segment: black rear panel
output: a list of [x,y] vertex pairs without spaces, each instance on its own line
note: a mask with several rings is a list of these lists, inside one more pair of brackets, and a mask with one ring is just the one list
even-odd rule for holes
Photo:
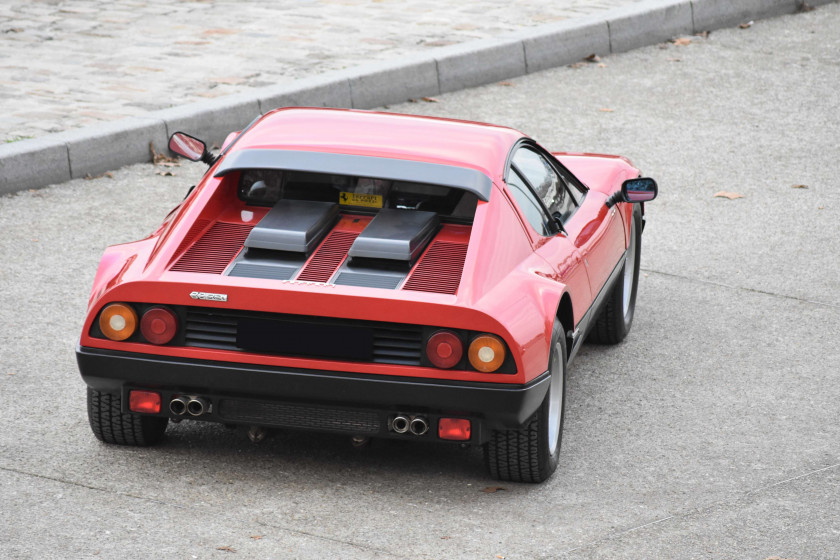
[[406,365],[421,365],[423,349],[424,327],[412,325],[240,311],[199,308],[186,308],[184,346],[325,359],[335,359]]

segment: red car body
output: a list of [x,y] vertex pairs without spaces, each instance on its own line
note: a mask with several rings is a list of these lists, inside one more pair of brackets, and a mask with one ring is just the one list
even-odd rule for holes
[[[634,205],[640,217],[643,204],[607,203],[624,182],[640,175],[626,159],[615,156],[545,152],[519,131],[493,125],[403,115],[332,109],[280,109],[262,116],[241,133],[232,134],[200,183],[147,239],[107,248],[96,275],[77,353],[81,373],[89,388],[91,423],[98,438],[115,443],[151,443],[173,413],[166,405],[178,397],[201,399],[202,414],[190,418],[236,424],[338,431],[361,437],[413,437],[393,430],[395,418],[424,419],[428,429],[416,438],[492,445],[496,432],[522,430],[547,398],[549,364],[556,320],[561,324],[566,366],[603,313],[603,306],[620,282],[633,228]],[[569,185],[577,202],[555,231],[536,231],[510,186],[511,159],[519,148],[536,155]],[[268,252],[254,234],[256,226],[270,239],[290,239],[300,231],[277,232],[266,217],[283,198],[286,218],[308,212],[306,188],[309,184],[320,199],[311,206],[329,214],[327,226],[300,253]],[[168,343],[154,344],[143,333],[155,331],[152,318],[123,340],[111,340],[103,332],[102,310],[114,302],[130,306],[138,323],[151,307],[175,321],[175,335]],[[470,341],[485,332],[503,341],[504,364],[493,373],[476,370],[467,357]],[[407,216],[432,225],[426,240],[416,231],[395,234],[419,256],[393,261],[386,226],[402,228]],[[138,432],[137,438],[107,436],[113,426],[103,424],[106,407],[117,408],[122,422]],[[412,339],[389,354],[378,335],[392,327]],[[446,354],[460,343],[463,356],[454,367],[435,367],[428,352]],[[369,254],[357,239],[376,219],[386,233],[373,235]],[[457,337],[429,351],[429,338],[441,330]],[[519,475],[490,467],[499,478],[541,480],[548,475]],[[366,412],[364,429],[337,419]],[[369,208],[359,185],[382,192]],[[282,193],[276,200],[262,193],[272,189],[275,174]],[[273,265],[282,261],[293,272],[279,274]],[[361,348],[372,338],[386,350]],[[209,332],[193,327],[209,316]],[[214,341],[213,328],[228,329]],[[355,204],[345,205],[337,197],[350,197]],[[342,270],[352,282],[338,283]],[[159,419],[153,429],[144,417]],[[636,270],[631,290],[635,299]],[[245,274],[232,275],[238,265]]]

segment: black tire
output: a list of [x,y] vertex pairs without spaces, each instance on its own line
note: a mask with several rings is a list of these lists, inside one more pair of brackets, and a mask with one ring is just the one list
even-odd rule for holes
[[561,444],[565,409],[566,366],[567,358],[565,337],[563,328],[559,321],[555,319],[553,328],[548,370],[552,372],[552,383],[541,406],[522,428],[507,430],[494,430],[489,441],[484,447],[485,460],[491,475],[498,480],[537,483],[546,480],[557,468]]
[[88,388],[87,393],[88,417],[91,428],[96,438],[106,443],[113,444],[135,446],[149,446],[160,440],[164,433],[168,423],[168,418],[121,413],[121,395],[101,392]]
[[631,328],[634,314],[638,283],[641,247],[641,210],[637,203],[633,208],[631,227],[631,238],[628,246],[627,259],[616,282],[587,338],[587,341],[600,344],[617,344],[624,340]]

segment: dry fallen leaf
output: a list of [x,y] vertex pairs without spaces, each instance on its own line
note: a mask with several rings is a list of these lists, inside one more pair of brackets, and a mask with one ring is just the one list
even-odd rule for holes
[[92,176],[88,174],[83,178],[86,180],[90,180],[97,179],[105,177],[113,179],[113,177],[114,177],[112,172],[106,172],[104,173],[96,176]]
[[583,62],[578,62],[569,65],[569,68],[576,69],[583,67],[586,64]]
[[747,29],[751,27],[754,23],[754,21],[748,21],[750,22],[743,23],[739,25],[739,28],[742,29]]
[[658,48],[663,50],[668,48],[669,47],[668,43],[659,43],[657,46]]
[[440,536],[441,540],[448,540],[452,538],[449,536],[442,536],[441,538]]
[[498,85],[503,86],[514,86],[514,84],[512,82],[508,81],[501,81],[503,82],[499,82]]
[[806,185],[802,184],[796,184],[791,186],[793,187],[791,188],[798,189],[806,189],[810,188]]
[[594,53],[584,58],[584,60],[591,63],[600,62],[600,60],[601,60],[599,56]]
[[496,555],[496,558],[503,560],[505,559],[505,556],[501,555]]
[[495,493],[499,491],[504,491],[508,490],[504,487],[498,486],[491,486],[489,487],[485,487],[482,491],[482,492],[487,493]]
[[800,13],[809,12],[814,10],[815,8],[814,7],[803,0],[800,5],[798,11]]
[[681,62],[681,59],[679,58],[669,58],[668,61],[675,62]]
[[439,99],[432,97],[422,97],[421,99],[426,102],[431,103],[438,103],[439,101]]
[[414,98],[410,98],[409,97],[408,102],[413,103],[417,103],[418,101],[418,100]]
[[6,375],[12,376],[16,375],[16,372],[10,372]]
[[261,535],[251,535],[250,538],[255,540],[259,540],[263,538],[263,536]]
[[719,191],[712,196],[716,197],[727,198],[731,200],[745,197],[745,196],[737,193],[728,192],[724,191]]
[[235,549],[229,546],[218,546],[220,547],[216,547],[216,550],[224,551],[234,553],[237,551]]
[[154,165],[160,165],[168,167],[176,166],[180,166],[180,162],[175,158],[170,157],[165,155],[166,154],[156,152],[153,142],[149,142],[149,147],[152,157],[152,161]]
[[614,112],[614,109],[606,108],[601,108],[600,111],[603,112]]
[[681,37],[674,40],[673,43],[678,46],[686,46],[690,44],[691,44],[691,39],[687,37]]
[[175,174],[173,172],[169,171],[156,171],[155,173],[156,175],[165,176],[175,176]]
[[599,63],[597,66],[600,68],[606,68],[607,66],[607,65],[603,63]]
[[706,30],[708,31],[704,31],[696,33],[695,32],[695,36],[703,38],[708,38],[710,34],[710,31]]

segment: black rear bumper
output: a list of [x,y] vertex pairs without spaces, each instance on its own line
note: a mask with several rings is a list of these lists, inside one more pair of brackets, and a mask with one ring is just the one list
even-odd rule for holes
[[[77,346],[77,361],[83,379],[88,386],[98,391],[122,394],[125,413],[129,389],[149,389],[162,393],[163,409],[160,415],[175,417],[167,410],[168,400],[177,395],[199,395],[216,404],[213,411],[196,419],[230,423],[248,423],[327,431],[364,432],[368,435],[393,437],[388,428],[388,418],[398,413],[424,415],[432,422],[430,437],[436,438],[436,419],[442,416],[469,418],[473,424],[471,443],[482,443],[493,429],[515,428],[522,425],[540,406],[548,389],[549,377],[547,372],[526,385],[454,381],[274,367],[239,363],[197,360],[106,350]],[[324,418],[356,417],[376,415],[376,429],[369,423],[366,430],[320,420]],[[266,415],[247,415],[249,411],[266,411]]]

